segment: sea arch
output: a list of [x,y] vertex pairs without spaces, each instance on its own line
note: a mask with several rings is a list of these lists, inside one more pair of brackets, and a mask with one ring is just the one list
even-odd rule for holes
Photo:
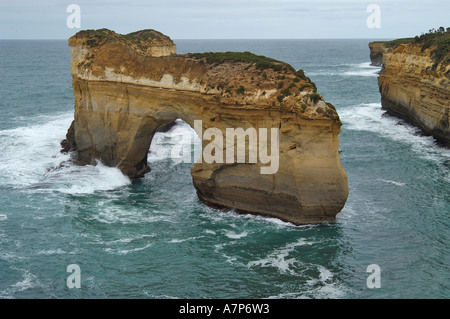
[[[201,121],[203,129],[216,128],[226,135],[226,128],[277,129],[279,146],[279,167],[275,174],[261,174],[262,163],[195,163],[190,171],[199,198],[208,205],[274,217],[297,224],[305,224],[333,221],[346,202],[348,191],[347,175],[340,165],[338,136],[341,124],[336,110],[317,93],[314,84],[301,70],[297,71],[285,63],[246,52],[241,54],[232,53],[199,55],[176,55],[171,51],[166,55],[155,56],[155,50],[146,50],[142,43],[135,45],[141,37],[119,35],[110,31],[82,31],[68,40],[72,50],[72,73],[75,104],[74,121],[67,135],[67,145],[74,151],[77,163],[85,165],[99,158],[105,165],[116,166],[129,177],[137,178],[148,172],[147,153],[154,135],[158,128],[180,117],[194,129],[194,121]],[[206,146],[210,141],[202,139],[202,147]]]

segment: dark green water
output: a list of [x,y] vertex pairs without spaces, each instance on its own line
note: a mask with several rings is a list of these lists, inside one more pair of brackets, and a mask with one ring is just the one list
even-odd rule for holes
[[[204,206],[197,199],[190,175],[190,164],[174,164],[170,158],[171,142],[168,133],[158,135],[152,145],[149,160],[153,170],[144,179],[131,182],[116,169],[101,165],[78,167],[68,162],[69,157],[59,153],[59,145],[73,117],[73,100],[70,72],[70,51],[65,41],[0,41],[0,298],[370,298],[449,298],[449,269],[450,151],[437,146],[431,137],[421,136],[417,130],[397,119],[384,115],[380,107],[376,69],[369,66],[368,40],[207,40],[181,40],[176,42],[179,53],[210,51],[250,51],[288,62],[297,69],[303,68],[325,99],[336,106],[343,122],[340,138],[342,164],[349,177],[350,193],[347,204],[334,224],[299,227],[273,219],[217,211]],[[81,268],[81,289],[68,289],[66,267],[75,263]],[[381,269],[381,288],[368,289],[366,267],[376,263]],[[185,123],[177,125],[188,137],[191,132]]]

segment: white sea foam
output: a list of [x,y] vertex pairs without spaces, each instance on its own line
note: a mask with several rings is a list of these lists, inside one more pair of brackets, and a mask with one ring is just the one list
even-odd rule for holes
[[[190,125],[180,119],[177,119],[174,126],[168,132],[157,132],[154,136],[150,147],[150,151],[147,158],[149,163],[160,161],[166,159],[181,159],[183,155],[181,152],[177,153],[173,150],[176,145],[190,145],[193,151],[195,143],[201,143],[197,135]],[[193,162],[192,157],[190,162]]]
[[328,269],[321,265],[307,265],[312,269],[316,268],[320,275],[316,278],[312,278],[306,281],[306,286],[301,287],[300,291],[296,292],[291,292],[283,293],[276,295],[268,297],[270,299],[308,299],[312,298],[317,299],[328,299],[330,298],[335,299],[340,298],[344,298],[349,291],[349,289],[343,286],[338,282],[336,282],[334,274]]
[[[237,258],[233,256],[229,256],[223,252],[222,251],[226,245],[227,244],[221,243],[223,244],[217,244],[216,243],[214,252],[217,253],[219,253],[225,258],[226,262],[227,262],[233,265],[237,265],[236,261],[237,259]],[[242,264],[238,264],[239,266],[243,266]]]
[[[162,212],[154,209],[150,212],[133,206],[128,206],[125,208],[119,205],[111,205],[97,206],[94,212],[91,213],[87,219],[106,224],[140,224],[160,222],[165,222],[172,223],[176,222],[175,216],[169,212]],[[108,194],[108,198],[112,195]]]
[[407,184],[403,183],[390,180],[382,179],[378,179],[378,180],[383,182],[392,184],[398,186],[404,186]]
[[169,243],[181,243],[186,241],[189,239],[173,239],[169,241],[167,242]]
[[142,234],[144,235],[140,235],[132,237],[120,238],[121,239],[106,242],[102,242],[102,244],[110,245],[114,245],[124,243],[129,243],[140,240],[148,238],[153,238],[157,235],[155,234]]
[[358,71],[348,71],[343,73],[344,75],[348,76],[352,76],[369,77],[374,77],[378,76],[378,71],[380,70],[360,70]]
[[245,216],[248,218],[257,221],[261,221],[265,223],[268,223],[278,228],[285,228],[289,227],[304,228],[313,227],[315,226],[307,225],[296,225],[286,221],[284,221],[280,219],[272,217],[258,216],[254,216],[249,214]]
[[330,284],[314,289],[305,289],[302,287],[301,292],[295,292],[281,293],[277,295],[270,296],[266,299],[336,299],[345,298],[347,289],[343,289],[335,284]]
[[333,278],[333,275],[330,270],[320,265],[316,265],[317,269],[319,272],[319,278],[313,278],[307,281],[308,284],[312,286],[318,283],[325,283],[329,281]]
[[21,280],[10,286],[3,291],[0,292],[0,298],[13,298],[13,297],[15,293],[24,291],[28,289],[37,287],[41,284],[40,283],[38,279],[35,275],[31,273],[27,270],[21,270],[22,272],[22,280]]
[[254,261],[252,261],[247,264],[247,268],[258,267],[271,267],[276,268],[279,272],[283,274],[288,273],[292,275],[298,275],[293,267],[300,262],[293,258],[287,258],[297,247],[307,245],[312,245],[312,242],[308,242],[303,238],[301,238],[296,241],[288,244],[283,247],[272,252],[264,258]]
[[231,231],[225,231],[225,236],[232,239],[239,239],[247,236],[249,234],[245,231],[240,233],[238,233]]
[[342,287],[338,284],[334,283],[330,283],[311,290],[310,293],[316,299],[338,299],[343,298],[345,297],[348,292],[349,294],[350,289]]
[[200,238],[202,238],[205,236],[194,236],[196,237],[191,237],[183,239],[172,239],[167,242],[169,243],[180,243],[192,240],[196,240]]
[[301,287],[301,291],[297,292],[293,292],[281,293],[277,295],[269,296],[268,299],[337,299],[344,298],[349,293],[350,289],[341,287],[341,286],[335,283],[328,283],[330,284],[326,284],[313,288],[309,288]]
[[131,184],[131,180],[118,169],[114,167],[108,167],[97,161],[95,166],[91,165],[80,167],[73,164],[68,165],[65,169],[48,172],[46,176],[48,180],[53,181],[51,189],[64,193],[73,194],[91,194],[97,191],[104,191],[111,190]]
[[218,222],[223,221],[226,219],[235,219],[243,221],[254,222],[260,222],[266,224],[270,224],[278,228],[295,227],[297,228],[312,227],[311,225],[307,225],[297,226],[289,222],[283,221],[277,218],[271,217],[262,216],[251,214],[246,214],[238,213],[232,209],[226,211],[210,208],[208,208],[208,213],[201,215],[210,219],[214,222]]
[[156,295],[151,292],[144,290],[143,289],[143,294],[147,297],[151,298],[152,299],[181,299],[178,297],[162,294],[160,294]]
[[120,223],[129,223],[135,217],[134,213],[134,209],[125,210],[117,206],[111,205],[101,209],[97,209],[96,214],[92,215],[91,218],[99,222],[107,224]]
[[127,255],[127,254],[135,252],[144,250],[152,246],[153,244],[154,243],[149,243],[145,245],[144,246],[130,249],[121,249],[105,248],[104,250],[108,253],[116,255]]
[[[267,298],[341,298],[346,294],[346,290],[337,282],[334,275],[331,270],[321,265],[312,264],[303,262],[294,258],[289,258],[290,254],[299,246],[312,245],[315,243],[307,241],[302,237],[296,241],[273,251],[264,258],[247,263],[247,268],[262,267],[271,267],[277,269],[279,273],[305,278],[310,278],[305,281],[306,285],[302,285],[299,292],[287,292],[271,296]],[[313,269],[317,276],[310,274]]]
[[337,222],[346,222],[354,216],[359,214],[351,206],[351,202],[347,200],[346,204],[342,210],[337,214],[336,218]]
[[23,275],[23,280],[20,281],[14,284],[12,287],[15,291],[23,291],[30,288],[35,287],[38,283],[37,277],[33,274],[28,271],[25,271]]
[[73,117],[73,113],[57,115],[50,119],[45,117],[46,122],[13,129],[0,131],[0,183],[17,188],[25,188],[37,191],[57,191],[72,194],[90,194],[98,190],[111,190],[131,183],[131,181],[116,168],[107,167],[98,162],[96,166],[91,165],[79,166],[72,163],[69,155],[60,153],[60,141],[64,138]]
[[47,122],[13,129],[0,131],[0,144],[1,148],[0,157],[0,180],[4,183],[20,186],[27,186],[36,183],[42,182],[47,169],[58,166],[62,161],[70,159],[68,155],[64,155],[59,152],[60,148],[59,142],[64,138],[65,133],[71,122],[70,114],[58,115],[53,119]]
[[63,254],[67,254],[67,252],[63,250],[58,248],[59,249],[45,250],[41,250],[36,253],[39,255],[48,255]]
[[376,77],[381,69],[380,67],[370,65],[370,62],[365,62],[353,66],[351,70],[344,72],[343,74],[347,76],[353,76],[372,77]]
[[450,160],[450,150],[442,148],[436,145],[434,137],[428,136],[423,136],[419,129],[398,118],[391,116],[385,114],[385,110],[381,109],[381,103],[367,103],[341,108],[338,113],[344,125],[343,130],[364,131],[372,132],[382,137],[390,139],[410,146],[412,150],[422,157],[439,163]]
[[26,257],[18,255],[17,253],[13,252],[0,252],[0,259],[8,261],[22,260],[26,259]]
[[381,67],[371,65],[371,62],[362,62],[364,63],[352,64],[346,64],[331,66],[329,68],[321,70],[314,72],[308,72],[308,76],[336,76],[359,77],[378,77]]
[[7,220],[7,215],[3,214],[0,214],[0,221],[2,221]]
[[378,66],[374,66],[370,63],[372,62],[365,62],[357,64],[356,65],[357,67],[362,68],[369,68],[376,69],[380,69],[382,68]]

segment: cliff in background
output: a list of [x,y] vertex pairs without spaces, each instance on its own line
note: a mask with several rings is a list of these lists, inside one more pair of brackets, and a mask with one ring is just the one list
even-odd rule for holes
[[[91,163],[98,158],[106,165],[118,167],[125,174],[133,178],[139,177],[149,171],[147,155],[153,137],[159,128],[179,118],[194,127],[194,120],[202,120],[203,130],[216,127],[226,137],[226,128],[279,128],[279,169],[272,174],[261,174],[262,163],[208,163],[204,161],[194,164],[191,170],[194,185],[201,200],[210,205],[275,217],[297,224],[304,224],[333,221],[346,202],[348,191],[347,175],[340,165],[338,136],[341,123],[335,108],[318,94],[314,83],[300,70],[296,71],[288,64],[248,52],[205,53],[176,55],[173,41],[155,30],[144,30],[123,36],[107,29],[81,31],[69,39],[72,57],[71,68],[75,101],[74,120],[67,134],[66,149],[75,152],[77,162],[82,165]],[[203,148],[212,142],[203,138]],[[228,152],[224,143],[222,152]],[[271,139],[266,147],[271,148]],[[246,151],[248,159],[249,151],[247,144]]]
[[441,30],[441,32],[436,31],[415,38],[401,39],[385,42],[373,42],[369,43],[370,51],[370,57],[373,65],[383,65],[378,80],[382,106],[390,114],[403,118],[423,130],[426,134],[433,135],[437,140],[450,147],[450,58],[450,32]]

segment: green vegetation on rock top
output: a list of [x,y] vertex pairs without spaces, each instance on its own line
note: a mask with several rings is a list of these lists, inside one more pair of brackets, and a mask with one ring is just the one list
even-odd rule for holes
[[389,47],[396,47],[400,45],[401,44],[408,44],[413,42],[414,38],[399,38],[401,39],[396,39],[391,41],[385,42],[385,45]]
[[385,42],[381,41],[387,47],[394,49],[402,44],[413,44],[420,45],[423,52],[424,51],[429,48],[431,49],[431,57],[435,63],[434,68],[441,62],[450,63],[450,58],[449,54],[450,50],[450,27],[445,28],[441,27],[437,29],[431,29],[428,33],[424,33],[419,36],[412,38],[403,38]]
[[450,55],[449,57],[450,49],[450,27],[445,28],[441,27],[437,29],[432,29],[427,33],[421,35],[414,38],[414,44],[420,44],[423,51],[429,48],[431,49],[431,56],[435,62],[435,67],[441,62],[450,63]]
[[101,40],[106,39],[110,40],[114,39],[116,34],[115,32],[105,28],[101,29],[90,29],[79,31],[75,36],[83,37],[96,38],[100,39]]
[[206,59],[207,64],[221,64],[227,61],[232,62],[241,62],[254,63],[256,68],[257,69],[262,70],[270,68],[274,69],[275,71],[288,70],[295,72],[294,68],[288,64],[268,57],[254,54],[250,52],[246,51],[247,52],[217,52],[195,53],[189,53],[189,56],[199,59]]
[[141,39],[139,40],[145,41],[149,39],[169,39],[169,37],[158,31],[151,29],[147,29],[143,30],[137,31],[122,36],[128,39]]
[[167,41],[172,43],[171,39],[162,33],[152,29],[147,29],[134,32],[124,35],[119,34],[109,29],[104,28],[102,29],[91,29],[79,31],[76,35],[78,37],[87,37],[86,44],[91,47],[95,46],[105,41],[123,41],[138,45],[141,47],[152,44],[152,40]]

